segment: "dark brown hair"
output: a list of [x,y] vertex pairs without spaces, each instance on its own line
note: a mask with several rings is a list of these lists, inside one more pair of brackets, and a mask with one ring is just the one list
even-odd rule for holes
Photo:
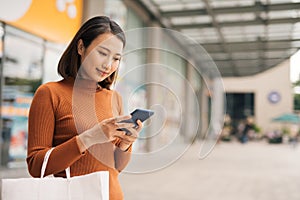
[[[58,66],[58,73],[64,78],[72,77],[76,78],[79,69],[81,64],[81,58],[77,50],[78,41],[81,39],[85,48],[87,48],[92,42],[92,41],[100,35],[106,33],[111,33],[117,36],[123,43],[123,47],[125,46],[126,42],[124,31],[120,27],[119,25],[108,17],[104,16],[98,16],[90,19],[83,24],[74,37],[60,59]],[[118,72],[116,71],[113,73],[103,81],[99,82],[99,85],[103,88],[110,89],[110,87],[113,83]]]

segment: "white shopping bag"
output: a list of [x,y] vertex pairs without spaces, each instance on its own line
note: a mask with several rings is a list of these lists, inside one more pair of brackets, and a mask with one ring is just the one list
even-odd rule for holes
[[67,178],[61,178],[47,177],[43,178],[49,157],[53,148],[46,153],[45,157],[41,171],[41,178],[29,178],[7,179],[2,179],[2,200],[109,200],[109,175],[108,171],[102,171],[80,176],[77,176],[70,178],[70,173],[69,169],[70,168],[66,169]]

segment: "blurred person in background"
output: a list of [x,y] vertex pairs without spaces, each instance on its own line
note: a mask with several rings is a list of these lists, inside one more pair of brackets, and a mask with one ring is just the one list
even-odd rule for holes
[[245,143],[248,142],[249,138],[250,131],[253,131],[254,125],[254,119],[251,117],[247,117],[245,123],[243,130],[241,134],[242,134],[240,138],[241,143]]
[[298,139],[299,130],[298,125],[293,124],[290,129],[290,139],[289,139],[291,144],[293,148],[296,148],[297,147]]

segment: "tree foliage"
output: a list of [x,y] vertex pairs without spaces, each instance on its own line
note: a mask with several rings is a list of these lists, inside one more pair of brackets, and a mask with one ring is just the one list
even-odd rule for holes
[[294,110],[300,110],[300,94],[294,94]]
[[[294,94],[294,110],[300,110],[300,94]],[[293,84],[294,87],[300,87],[300,79],[294,83]]]

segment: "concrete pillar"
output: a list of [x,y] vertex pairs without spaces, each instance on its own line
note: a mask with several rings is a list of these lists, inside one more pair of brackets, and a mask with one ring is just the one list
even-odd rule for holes
[[223,83],[221,78],[214,78],[212,83],[213,91],[211,111],[211,123],[213,130],[214,137],[218,137],[223,127],[224,117],[224,90]]
[[[4,23],[1,22],[0,25],[0,49],[1,47],[0,51],[1,55],[0,56],[0,107],[2,107],[2,98],[3,98],[2,94],[4,82],[3,71],[3,62],[5,57],[4,46],[4,36],[5,30]],[[1,137],[2,137],[3,127],[2,111],[0,109],[0,129]],[[4,159],[2,157],[3,152],[2,148],[4,144],[3,139],[3,138],[0,138],[0,160]]]
[[83,3],[83,11],[82,22],[84,22],[88,20],[90,18],[99,15],[104,15],[105,7],[105,1],[107,0],[84,0]]
[[[160,42],[161,34],[160,30],[156,29],[149,29],[149,32],[147,32],[147,36],[148,38],[147,42],[153,46],[159,46]],[[160,82],[158,81],[157,80],[157,74],[161,73],[159,72],[157,67],[152,68],[150,64],[148,64],[146,68],[146,79],[148,83],[154,82]],[[157,94],[155,91],[155,87],[151,87],[152,83],[146,87],[147,99],[147,107],[150,107],[155,104],[157,96]],[[160,63],[160,50],[152,49],[148,49],[147,52],[146,63],[156,63]],[[152,151],[155,147],[154,141],[150,139],[146,140],[145,150],[148,152]],[[149,132],[146,134],[150,135],[154,132],[152,131],[158,130],[156,124],[152,124],[151,128],[148,129]],[[157,24],[153,23],[152,22],[151,27],[159,27]],[[156,123],[154,119],[152,123]]]
[[201,89],[199,94],[200,104],[200,116],[201,122],[200,133],[199,135],[200,139],[204,138],[207,133],[210,120],[209,117],[209,92],[208,88],[207,83],[206,84],[203,78],[201,80]]
[[194,87],[196,86],[192,84],[195,80],[192,79],[195,77],[193,73],[197,73],[193,65],[189,62],[187,62],[186,67],[186,78],[185,91],[184,89],[185,95],[184,108],[183,117],[184,121],[183,124],[183,128],[181,132],[184,138],[185,143],[186,142],[191,142],[193,141],[201,126],[202,122],[200,113],[201,99],[199,99],[199,89]]

